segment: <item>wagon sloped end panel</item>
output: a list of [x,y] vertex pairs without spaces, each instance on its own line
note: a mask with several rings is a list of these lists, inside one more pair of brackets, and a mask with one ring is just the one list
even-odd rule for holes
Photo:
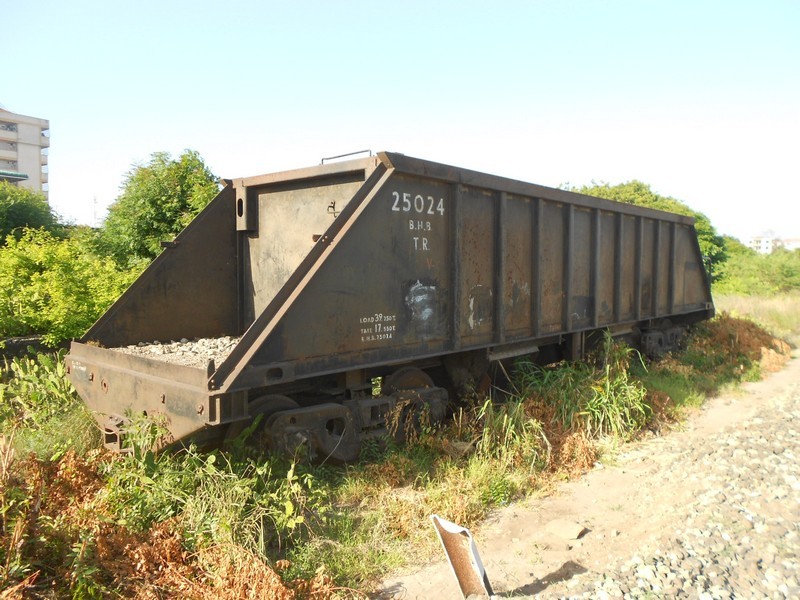
[[229,183],[173,241],[164,241],[165,249],[146,269],[141,275],[83,336],[81,341],[112,348],[144,342],[238,335],[237,260],[237,245],[233,188]]
[[[237,251],[233,187],[229,183],[174,240],[165,242],[165,249],[87,332],[79,342],[73,342],[65,360],[70,379],[104,431],[106,446],[122,451],[121,426],[131,414],[149,415],[162,421],[172,438],[180,439],[220,419],[219,401],[208,393],[209,364],[199,368],[171,364],[158,360],[128,355],[112,349],[137,343],[236,335],[239,317],[237,290]],[[225,411],[237,409],[235,398],[224,401]]]
[[[247,393],[219,394],[209,388],[209,380],[217,366],[211,359],[198,368],[171,363],[166,356],[131,356],[117,348],[145,342],[152,351],[160,350],[155,342],[240,335],[254,319],[253,312],[270,299],[315,245],[311,232],[324,231],[346,205],[352,195],[375,168],[378,160],[373,158],[230,181],[221,192],[158,257],[78,342],[73,342],[66,363],[73,383],[105,432],[107,447],[122,450],[121,428],[131,415],[149,415],[165,423],[175,441],[213,426],[234,421],[247,416]],[[288,231],[304,241],[288,248],[285,243],[294,241]]]

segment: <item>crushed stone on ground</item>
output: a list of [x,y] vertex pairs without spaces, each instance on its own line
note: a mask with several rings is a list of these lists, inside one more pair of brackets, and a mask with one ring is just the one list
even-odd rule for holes
[[548,590],[542,597],[611,598],[691,597],[710,600],[736,598],[800,598],[800,425],[800,385],[796,384],[783,394],[763,404],[755,416],[704,440],[696,440],[688,456],[667,466],[672,476],[671,486],[702,483],[701,492],[677,514],[676,528],[666,534],[657,546],[646,548],[620,564],[612,565],[603,573],[589,572],[573,578],[559,589]]

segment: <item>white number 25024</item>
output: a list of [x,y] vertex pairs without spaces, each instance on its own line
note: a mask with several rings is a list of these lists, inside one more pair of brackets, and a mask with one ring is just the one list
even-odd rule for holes
[[392,207],[392,211],[401,212],[414,212],[420,214],[436,215],[434,214],[444,215],[445,211],[444,204],[444,199],[440,198],[437,203],[435,198],[431,196],[424,197],[419,194],[415,195],[394,191],[392,194],[394,201]]

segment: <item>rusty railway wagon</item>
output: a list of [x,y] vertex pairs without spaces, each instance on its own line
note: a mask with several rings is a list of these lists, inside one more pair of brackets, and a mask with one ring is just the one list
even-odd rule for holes
[[[387,434],[389,413],[426,406],[433,415],[442,416],[452,391],[484,376],[491,362],[532,354],[544,360],[580,358],[593,334],[604,331],[636,338],[649,352],[670,346],[679,328],[714,315],[709,285],[692,218],[605,200],[390,153],[226,182],[224,189],[165,250],[71,350],[66,360],[71,380],[102,426],[107,447],[122,449],[126,423],[134,414],[161,415],[173,440],[220,438],[236,434],[261,414],[259,442],[273,449],[293,449],[304,443],[312,454],[344,461],[356,458],[362,439]],[[212,339],[233,336],[232,350],[192,365],[124,352],[125,347],[154,341]],[[380,394],[374,391],[376,378],[381,378]]]

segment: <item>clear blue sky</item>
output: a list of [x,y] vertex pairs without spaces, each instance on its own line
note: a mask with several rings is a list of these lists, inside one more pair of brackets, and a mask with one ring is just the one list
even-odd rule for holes
[[5,67],[0,88],[0,102],[9,110],[51,120],[50,201],[61,215],[81,224],[100,221],[132,164],[146,162],[154,151],[197,150],[217,176],[229,178],[313,165],[322,157],[365,148],[394,151],[552,186],[638,179],[708,215],[719,231],[744,239],[771,229],[783,236],[800,237],[800,193],[795,179],[800,167],[800,1],[796,0],[587,0],[371,2],[140,0],[136,2],[33,0],[0,5],[0,27]]

